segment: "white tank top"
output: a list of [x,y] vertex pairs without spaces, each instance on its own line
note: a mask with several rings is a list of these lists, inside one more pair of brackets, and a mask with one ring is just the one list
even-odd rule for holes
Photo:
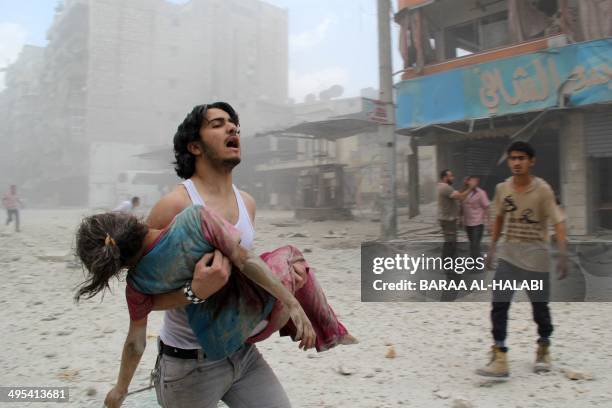
[[[197,340],[193,331],[189,325],[185,309],[181,308],[166,310],[160,331],[160,339],[167,345],[184,349],[197,349],[201,348]],[[238,206],[239,214],[238,220],[235,226],[240,232],[241,236],[241,245],[248,249],[252,247],[254,236],[254,229],[247,210],[241,195],[236,187],[232,185]],[[206,205],[191,180],[188,179],[182,182],[191,200],[193,205]],[[263,322],[254,329],[254,333],[261,331],[260,326]]]

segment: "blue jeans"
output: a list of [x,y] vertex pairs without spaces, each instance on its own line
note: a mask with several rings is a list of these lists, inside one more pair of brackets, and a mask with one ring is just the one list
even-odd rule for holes
[[228,357],[222,360],[210,361],[204,359],[181,359],[160,354],[156,367],[158,373],[155,383],[158,401],[162,407],[191,408],[216,408],[218,403],[221,399],[231,408],[289,408],[291,404],[285,392],[273,371],[262,357],[255,345],[245,345]]

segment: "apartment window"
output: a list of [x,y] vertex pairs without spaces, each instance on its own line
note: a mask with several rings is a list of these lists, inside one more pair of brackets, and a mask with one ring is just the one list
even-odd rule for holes
[[445,33],[445,59],[451,59],[506,45],[510,42],[508,27],[508,15],[507,11],[503,11],[454,26],[446,28]]

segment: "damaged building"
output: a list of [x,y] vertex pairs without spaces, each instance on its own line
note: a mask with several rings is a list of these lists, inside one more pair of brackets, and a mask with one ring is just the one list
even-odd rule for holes
[[395,20],[400,26],[400,46],[403,62],[402,80],[396,84],[398,133],[416,137],[420,146],[436,146],[438,171],[449,167],[461,179],[468,175],[479,175],[483,187],[491,196],[497,183],[510,175],[503,154],[509,144],[518,140],[529,141],[536,148],[537,158],[534,173],[548,181],[567,212],[569,233],[575,235],[593,234],[602,228],[612,228],[612,104],[612,1],[568,0],[399,0]]
[[[194,105],[221,100],[229,101],[240,114],[243,127],[252,131],[279,120],[288,98],[288,11],[258,0],[193,0],[180,4],[159,0],[58,0],[52,24],[47,31],[48,44],[44,47],[26,46],[15,63],[6,69],[6,88],[0,94],[1,119],[0,132],[3,142],[1,183],[18,184],[24,198],[42,205],[86,205],[94,207],[108,207],[130,197],[131,179],[151,178],[154,171],[159,171],[162,182],[172,173],[171,154],[159,161],[142,159],[141,155],[170,144],[177,127]],[[145,198],[143,204],[150,207],[160,194]]]

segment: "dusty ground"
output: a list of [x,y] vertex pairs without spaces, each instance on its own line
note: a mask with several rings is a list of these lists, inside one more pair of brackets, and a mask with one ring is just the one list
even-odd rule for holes
[[[364,213],[352,222],[295,223],[290,212],[262,212],[258,214],[256,248],[263,251],[288,243],[312,250],[307,255],[340,318],[361,343],[355,346],[337,348],[321,354],[300,351],[288,339],[274,337],[258,346],[280,379],[295,407],[460,407],[612,407],[612,303],[554,303],[552,309],[556,329],[553,346],[554,371],[543,375],[532,374],[529,368],[534,356],[536,335],[529,304],[517,303],[512,306],[509,333],[511,380],[496,384],[484,382],[473,373],[475,368],[486,362],[489,345],[488,305],[483,303],[361,303],[360,298],[360,242],[377,237],[379,225]],[[123,293],[123,282],[115,282],[112,294],[76,305],[72,302],[73,289],[82,277],[82,271],[67,266],[75,227],[85,210],[24,210],[22,214],[23,233],[16,234],[9,228],[0,228],[0,320],[3,342],[0,352],[0,386],[70,386],[71,407],[101,406],[106,393],[115,380],[128,319]],[[155,339],[161,319],[161,313],[155,313],[151,320],[147,350],[133,383],[132,390],[148,386],[148,376],[155,359]],[[424,216],[410,223],[402,218],[400,230],[405,238],[422,239],[436,236],[429,209]],[[125,407],[156,407],[154,392],[150,390],[128,397]],[[569,380],[562,371],[565,367],[591,376],[592,380]],[[391,348],[395,351],[395,358],[386,358]],[[300,232],[304,237],[288,236]]]

